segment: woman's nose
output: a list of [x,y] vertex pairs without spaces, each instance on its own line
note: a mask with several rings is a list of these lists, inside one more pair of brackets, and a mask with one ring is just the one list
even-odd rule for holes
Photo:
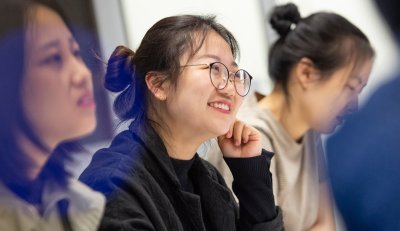
[[79,58],[74,57],[72,62],[70,68],[72,68],[72,80],[75,85],[80,85],[78,86],[85,85],[92,85],[92,74],[91,72],[82,59],[77,59]]

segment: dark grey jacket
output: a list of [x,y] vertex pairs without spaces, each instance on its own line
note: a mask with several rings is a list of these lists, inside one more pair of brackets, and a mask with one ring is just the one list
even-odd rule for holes
[[173,166],[161,139],[150,126],[141,125],[137,127],[130,126],[130,130],[122,132],[115,137],[110,147],[100,150],[95,154],[91,163],[81,176],[80,179],[94,189],[104,193],[107,198],[106,212],[101,225],[101,230],[152,230],[167,231],[200,230],[283,230],[282,216],[280,210],[276,209],[277,215],[269,221],[258,224],[252,224],[248,219],[243,223],[239,218],[239,210],[231,192],[227,187],[222,177],[213,166],[196,155],[196,159],[190,171],[190,176],[193,180],[195,194],[186,192],[181,189],[180,183],[175,173]]

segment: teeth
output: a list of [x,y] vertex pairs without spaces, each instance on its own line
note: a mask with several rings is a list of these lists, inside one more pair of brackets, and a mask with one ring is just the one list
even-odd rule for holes
[[228,111],[230,111],[230,109],[228,105],[227,104],[219,103],[210,103],[210,106],[213,107],[221,109]]

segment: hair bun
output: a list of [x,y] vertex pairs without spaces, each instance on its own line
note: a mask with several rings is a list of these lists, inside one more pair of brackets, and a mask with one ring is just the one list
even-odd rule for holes
[[275,7],[271,15],[270,21],[271,25],[277,32],[281,37],[284,37],[291,31],[292,27],[291,29],[292,24],[296,25],[300,20],[301,18],[300,14],[296,5],[292,3],[289,3],[284,5],[278,6]]
[[107,67],[105,78],[105,82],[104,84],[105,88],[113,92],[119,92],[123,90],[133,82],[134,66],[133,62],[133,58],[135,53],[130,49],[124,46],[118,46],[111,55],[108,62]]

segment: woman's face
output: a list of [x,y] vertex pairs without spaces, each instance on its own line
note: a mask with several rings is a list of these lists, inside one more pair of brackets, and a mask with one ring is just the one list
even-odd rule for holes
[[95,111],[95,104],[93,94],[92,77],[91,73],[84,63],[80,55],[80,49],[72,34],[58,14],[49,8],[42,6],[37,6],[33,11],[26,30],[25,53],[25,65],[22,92],[23,107],[28,120],[34,130],[45,145],[49,145],[50,148],[54,148],[60,142],[80,137],[86,135],[94,130],[96,124]]
[[325,80],[317,81],[308,95],[308,106],[309,110],[304,110],[309,112],[308,117],[311,128],[321,133],[331,133],[338,125],[342,124],[346,116],[358,109],[358,96],[366,85],[372,68],[373,60],[368,60],[357,68],[352,68],[355,66],[351,63],[344,67],[337,70],[329,77]]
[[[224,64],[231,73],[236,72],[239,68],[235,62],[231,49],[227,42],[219,35],[215,31],[211,30],[208,34],[201,48],[189,61],[185,56],[181,58],[181,65],[196,65],[198,66],[184,66],[178,80],[177,87],[169,92],[167,99],[167,113],[170,120],[169,126],[182,131],[191,132],[201,137],[212,138],[226,133],[235,120],[238,109],[242,102],[242,97],[237,94],[232,82],[228,82],[227,87],[219,91],[214,87],[210,80],[210,70],[208,65],[214,62],[220,62]],[[205,65],[198,65],[196,64],[207,64]]]

